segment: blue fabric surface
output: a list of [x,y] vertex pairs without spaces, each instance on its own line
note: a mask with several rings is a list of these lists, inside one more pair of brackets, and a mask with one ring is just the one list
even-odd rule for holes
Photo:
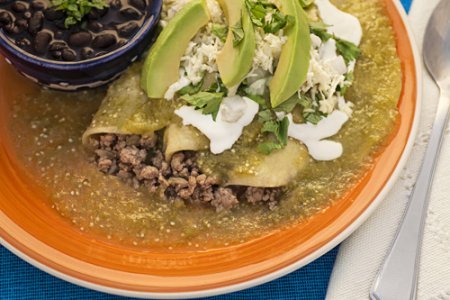
[[[101,300],[110,299],[127,299],[92,291],[63,281],[49,275],[35,268],[17,257],[4,248],[0,246],[0,300],[34,299],[97,299]],[[310,264],[299,270],[282,278],[258,287],[228,295],[210,298],[211,300],[236,299],[280,299],[287,300],[292,299],[299,300],[303,299],[314,300],[319,300],[325,298],[328,282],[337,252],[337,247]],[[401,0],[402,3],[408,12],[412,1],[412,0]]]

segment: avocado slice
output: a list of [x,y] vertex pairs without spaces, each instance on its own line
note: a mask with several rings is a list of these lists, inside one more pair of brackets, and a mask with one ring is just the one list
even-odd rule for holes
[[276,107],[291,97],[300,87],[306,80],[310,62],[310,51],[311,43],[309,27],[306,14],[298,0],[281,0],[281,4],[280,11],[287,15],[292,15],[295,23],[286,28],[287,41],[283,46],[277,68],[272,79],[269,84],[270,96],[272,107]]
[[141,79],[141,86],[149,98],[163,98],[168,88],[179,79],[179,73],[180,61],[187,48],[189,43],[198,31],[207,24],[210,18],[205,0],[192,0],[185,5],[168,23],[156,40],[149,53],[144,64]]
[[[244,0],[218,0],[220,6],[221,6],[228,21],[229,31],[224,46],[217,56],[216,60],[219,72],[224,85],[228,88],[234,87],[242,81],[251,69],[256,45],[254,29],[248,12],[245,6]],[[239,23],[242,22],[242,26],[244,33],[244,37],[240,44],[235,47],[233,45],[233,35],[231,27]]]

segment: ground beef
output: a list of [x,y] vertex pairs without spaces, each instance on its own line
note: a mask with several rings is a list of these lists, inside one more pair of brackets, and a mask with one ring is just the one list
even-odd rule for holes
[[137,188],[144,186],[152,192],[160,192],[167,199],[171,201],[181,200],[194,205],[211,205],[218,211],[230,209],[238,205],[239,201],[247,201],[252,204],[264,202],[269,204],[270,209],[274,207],[281,192],[281,188],[227,187],[220,186],[218,181],[214,178],[201,173],[196,163],[195,152],[181,152],[174,154],[170,160],[166,160],[162,152],[158,147],[158,139],[156,135],[150,136],[104,134],[90,141],[95,153],[93,160],[99,170],[103,173],[116,176],[131,185]]

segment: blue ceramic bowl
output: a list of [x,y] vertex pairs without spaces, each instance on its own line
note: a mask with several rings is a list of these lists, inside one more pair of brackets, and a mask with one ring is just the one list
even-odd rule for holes
[[56,61],[42,58],[27,52],[20,48],[0,29],[0,52],[5,58],[7,62],[11,64],[24,76],[39,84],[52,89],[66,91],[74,91],[87,88],[94,88],[108,83],[117,78],[132,62],[136,61],[145,50],[153,43],[162,7],[162,0],[152,0],[148,12],[146,19],[137,33],[129,40],[127,44],[117,49],[102,56],[77,62],[72,62]]

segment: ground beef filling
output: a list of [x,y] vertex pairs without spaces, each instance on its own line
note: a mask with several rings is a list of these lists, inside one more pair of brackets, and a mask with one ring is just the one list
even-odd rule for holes
[[275,207],[278,198],[282,192],[282,188],[232,187],[226,187],[220,186],[218,180],[213,177],[202,174],[196,163],[195,153],[186,151],[174,154],[170,160],[166,160],[158,145],[158,139],[156,135],[150,137],[146,136],[105,134],[91,140],[95,155],[93,161],[101,172],[111,175],[116,176],[136,188],[144,186],[152,192],[160,192],[169,201],[181,200],[187,203],[201,205],[210,205],[218,211],[232,208],[238,205],[240,201],[246,201],[255,204],[261,202],[268,203],[271,209]]

